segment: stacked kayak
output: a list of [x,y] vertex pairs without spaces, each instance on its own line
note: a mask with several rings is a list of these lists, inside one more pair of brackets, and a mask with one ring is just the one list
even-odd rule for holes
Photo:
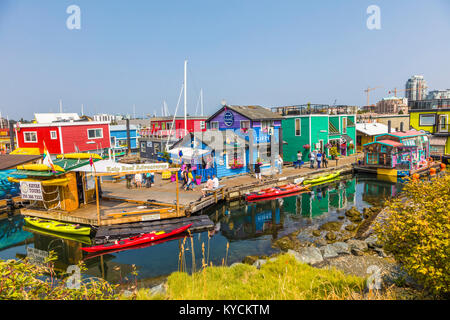
[[47,236],[73,241],[89,245],[93,244],[92,243],[90,237],[85,235],[67,234],[60,233],[54,232],[44,229],[39,228],[32,226],[28,225],[23,227],[23,231],[26,231],[34,234],[34,233]]
[[283,196],[307,190],[309,186],[310,185],[301,186],[293,184],[289,184],[291,185],[288,185],[277,187],[272,188],[264,189],[258,192],[251,193],[247,195],[246,196],[246,200],[249,201],[253,201],[265,199],[276,198]]
[[91,231],[91,227],[84,227],[79,225],[60,222],[52,220],[30,217],[25,217],[24,219],[26,222],[28,224],[35,227],[51,231],[56,232],[68,234],[83,235],[90,235]]
[[337,171],[337,172],[327,175],[322,176],[317,178],[312,179],[304,180],[304,184],[316,185],[317,184],[323,183],[338,177],[341,173],[341,171]]
[[152,242],[171,237],[179,234],[184,232],[194,224],[190,224],[185,226],[175,229],[169,232],[161,231],[156,231],[120,240],[110,243],[102,245],[95,246],[82,248],[83,251],[91,253],[96,252],[122,249],[123,248],[134,247],[141,244]]

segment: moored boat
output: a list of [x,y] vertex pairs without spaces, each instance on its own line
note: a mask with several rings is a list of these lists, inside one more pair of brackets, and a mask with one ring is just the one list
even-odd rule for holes
[[91,231],[91,228],[74,224],[64,223],[52,220],[43,219],[31,217],[25,217],[24,219],[29,225],[43,229],[61,233],[81,235],[90,235]]
[[281,197],[282,196],[299,192],[307,190],[310,185],[301,186],[293,184],[289,185],[288,185],[277,187],[272,188],[264,189],[258,192],[251,193],[247,195],[246,196],[246,200],[249,201],[253,201],[257,200]]
[[175,229],[169,232],[163,231],[156,231],[116,241],[111,243],[95,246],[82,248],[83,251],[91,253],[96,252],[104,251],[115,250],[123,248],[132,247],[142,244],[160,240],[166,238],[177,235],[186,231],[194,224],[191,224]]

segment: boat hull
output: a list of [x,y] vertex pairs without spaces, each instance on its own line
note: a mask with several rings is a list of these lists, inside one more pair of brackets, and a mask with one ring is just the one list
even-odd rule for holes
[[102,245],[81,248],[83,251],[91,253],[95,252],[115,250],[125,248],[133,247],[138,245],[152,242],[171,237],[184,232],[188,230],[193,224],[191,224],[175,229],[168,233],[164,232],[163,233],[159,232],[150,233],[121,240],[119,240],[113,243]]
[[25,217],[24,219],[26,223],[32,226],[42,229],[60,233],[69,234],[80,235],[84,235],[88,236],[91,232],[91,228],[87,227],[84,227],[72,224],[51,220],[37,218],[31,217]]
[[253,201],[263,200],[270,199],[275,199],[279,197],[296,193],[301,192],[307,189],[310,186],[293,186],[295,187],[291,187],[284,189],[280,187],[262,190],[262,192],[250,194],[246,196],[246,201],[252,202]]

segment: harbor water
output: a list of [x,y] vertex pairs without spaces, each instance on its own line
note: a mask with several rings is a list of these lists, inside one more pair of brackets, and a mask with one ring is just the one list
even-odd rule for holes
[[19,215],[0,221],[0,260],[20,259],[28,256],[38,263],[52,250],[58,257],[54,268],[65,272],[69,266],[78,264],[80,260],[84,260],[87,270],[83,276],[101,277],[112,283],[118,284],[136,280],[131,273],[135,265],[138,273],[137,279],[142,284],[160,279],[179,269],[183,265],[183,270],[189,272],[201,268],[202,263],[217,265],[239,263],[247,256],[269,256],[281,250],[273,246],[276,240],[294,232],[300,231],[297,236],[300,241],[315,241],[310,231],[327,222],[335,221],[354,205],[360,211],[386,198],[397,195],[401,190],[402,184],[388,181],[383,181],[372,175],[357,175],[338,180],[319,186],[311,188],[312,192],[272,200],[249,203],[242,201],[222,203],[208,209],[203,213],[208,215],[215,224],[214,230],[193,234],[192,238],[184,237],[130,250],[109,253],[99,256],[89,256],[81,250],[81,246],[88,246],[89,239],[61,238],[24,227],[23,218]]

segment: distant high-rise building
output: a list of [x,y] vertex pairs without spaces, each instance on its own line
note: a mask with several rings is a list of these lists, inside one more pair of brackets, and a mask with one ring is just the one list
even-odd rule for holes
[[427,91],[427,86],[423,76],[419,75],[415,75],[408,79],[408,80],[405,87],[406,88],[405,93],[405,95],[408,100],[408,101],[421,100],[426,99]]
[[450,89],[446,89],[448,90],[438,90],[430,91],[427,96],[427,100],[444,99],[450,99]]

